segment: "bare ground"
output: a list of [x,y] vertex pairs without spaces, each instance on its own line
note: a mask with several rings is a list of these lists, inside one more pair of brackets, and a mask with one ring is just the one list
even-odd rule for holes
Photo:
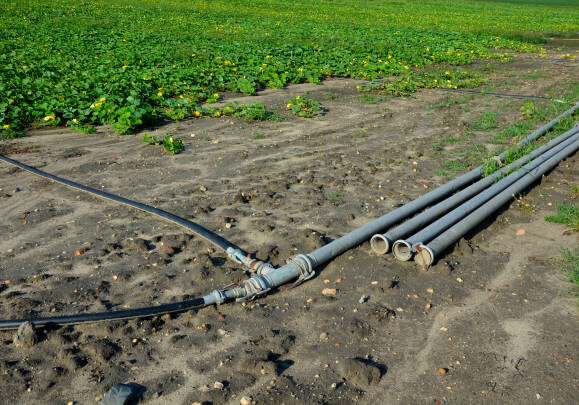
[[[115,383],[134,381],[146,387],[143,404],[238,403],[243,395],[259,403],[461,403],[531,402],[575,403],[578,387],[579,309],[570,285],[554,263],[562,248],[577,247],[578,236],[542,219],[571,198],[571,187],[579,177],[579,158],[575,155],[560,164],[523,198],[536,208],[529,210],[515,203],[490,219],[425,272],[411,262],[399,263],[390,256],[374,256],[367,242],[327,264],[314,279],[294,289],[285,287],[255,302],[207,308],[178,315],[50,329],[30,348],[15,347],[12,332],[0,332],[0,383],[3,403],[94,403]],[[479,162],[481,145],[492,151],[506,147],[492,143],[502,128],[520,119],[520,107],[530,100],[473,96],[426,89],[408,98],[391,98],[375,104],[362,103],[354,80],[334,79],[319,85],[306,84],[265,91],[244,101],[258,101],[287,118],[282,122],[247,123],[236,119],[199,119],[157,126],[135,136],[113,137],[109,128],[99,128],[96,135],[83,135],[64,129],[34,130],[26,138],[0,144],[0,152],[46,171],[158,207],[193,220],[278,266],[295,253],[306,253],[415,198]],[[0,167],[0,282],[0,311],[3,319],[110,310],[183,300],[246,278],[247,274],[198,237],[143,213],[84,195],[4,165]],[[577,77],[577,63],[550,51],[546,59],[524,54],[511,63],[482,62],[469,67],[487,73],[496,92],[560,97]],[[311,120],[292,117],[285,112],[285,100],[298,95],[316,98],[325,106],[324,113]],[[145,132],[184,137],[186,150],[173,158],[160,149],[138,142]],[[379,369],[379,378],[364,379],[364,371],[343,370],[348,357]],[[498,113],[497,129],[477,130],[471,126],[485,111]],[[321,295],[323,288],[336,288],[336,296]],[[544,107],[551,101],[534,101]]]

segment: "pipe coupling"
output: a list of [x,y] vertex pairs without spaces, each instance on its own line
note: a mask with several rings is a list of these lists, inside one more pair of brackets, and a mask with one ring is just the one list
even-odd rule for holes
[[299,254],[288,259],[287,264],[292,263],[298,268],[299,274],[297,281],[292,285],[295,287],[310,279],[315,276],[314,264],[312,260],[309,256],[303,254]]
[[255,299],[260,296],[265,294],[271,290],[271,284],[268,279],[264,276],[258,275],[260,276],[255,276],[248,279],[243,282],[243,287],[245,291],[245,295],[242,297],[236,299],[237,302]]
[[227,300],[224,290],[215,290],[209,295],[212,296],[214,298],[214,302],[219,305],[223,303]]

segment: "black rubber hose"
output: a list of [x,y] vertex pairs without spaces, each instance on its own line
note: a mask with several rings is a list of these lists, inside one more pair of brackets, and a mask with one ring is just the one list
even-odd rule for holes
[[26,322],[30,322],[36,327],[41,327],[53,325],[59,326],[109,320],[133,319],[184,311],[203,307],[206,303],[202,297],[189,300],[156,306],[106,312],[79,314],[41,318],[37,318],[10,320],[0,320],[0,330],[5,330],[18,329],[20,325]]
[[540,99],[552,101],[560,101],[555,99],[547,97],[539,96],[525,95],[521,95],[501,93],[489,92],[480,91],[465,89],[440,88],[439,88],[436,89],[449,92],[455,92],[473,94],[486,95],[490,95],[498,97],[514,98],[525,99]]
[[144,211],[162,218],[179,225],[189,230],[225,251],[230,248],[243,250],[220,236],[195,223],[157,208],[102,191],[68,180],[58,177],[34,168],[12,159],[0,155],[0,160],[42,177],[81,191],[89,193],[105,199],[117,202]]

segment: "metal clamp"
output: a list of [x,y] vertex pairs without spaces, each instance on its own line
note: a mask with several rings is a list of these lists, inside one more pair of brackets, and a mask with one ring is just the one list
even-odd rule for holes
[[236,299],[236,302],[240,302],[245,301],[252,300],[258,297],[266,294],[272,289],[270,284],[265,276],[255,276],[243,282],[243,286],[246,294],[242,297]]
[[293,287],[295,287],[310,279],[314,277],[316,273],[314,269],[314,265],[312,260],[308,255],[299,254],[288,259],[288,263],[292,263],[298,268],[299,274],[298,279],[294,282]]

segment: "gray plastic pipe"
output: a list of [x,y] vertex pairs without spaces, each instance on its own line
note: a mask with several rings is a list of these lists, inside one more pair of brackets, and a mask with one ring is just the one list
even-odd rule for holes
[[467,233],[513,198],[513,196],[521,192],[535,182],[545,173],[553,168],[562,160],[568,157],[574,153],[579,149],[579,140],[572,144],[539,166],[532,170],[519,180],[498,194],[488,202],[474,211],[426,245],[420,244],[416,246],[418,252],[415,258],[416,263],[426,269],[432,264],[437,256]]
[[[243,300],[252,299],[293,280],[298,280],[293,284],[298,284],[314,276],[316,268],[352,248],[367,240],[373,235],[387,228],[422,209],[438,201],[447,195],[471,183],[482,175],[482,165],[476,168],[414,200],[407,204],[357,229],[306,255],[299,255],[293,258],[285,265],[276,269],[269,267],[261,274],[257,274],[243,282],[241,286],[216,290],[203,297],[206,305],[219,304],[232,299]],[[543,135],[552,128],[562,119],[572,114],[579,109],[579,102],[571,108],[536,130],[516,145],[521,147]],[[503,161],[508,152],[504,151],[498,158]]]
[[531,170],[540,165],[577,140],[579,135],[575,134],[568,140],[550,149],[539,156],[516,171],[473,197],[464,203],[405,240],[397,240],[393,245],[392,249],[395,257],[400,260],[406,261],[411,259],[414,251],[413,246],[421,243],[425,243],[433,239],[440,234],[492,198],[498,193],[505,189],[527,174]]
[[377,234],[372,237],[370,241],[372,249],[375,253],[384,254],[390,250],[393,242],[408,235],[436,219],[461,203],[467,200],[491,185],[504,174],[525,164],[550,149],[565,141],[569,144],[568,139],[579,133],[579,127],[575,127],[570,130],[512,163],[462,190],[416,216],[383,234]]

